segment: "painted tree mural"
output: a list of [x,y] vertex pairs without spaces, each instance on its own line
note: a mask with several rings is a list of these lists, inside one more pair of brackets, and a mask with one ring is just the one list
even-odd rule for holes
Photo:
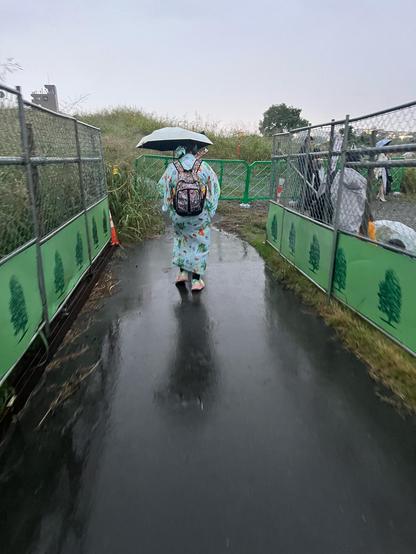
[[277,226],[277,219],[276,215],[274,215],[272,220],[271,229],[272,240],[276,242],[277,240],[278,229]]
[[77,240],[75,249],[75,253],[76,263],[79,268],[81,268],[83,264],[84,260],[83,249],[83,243],[82,238],[80,232],[78,232],[77,235]]
[[379,290],[378,294],[379,302],[378,309],[387,316],[387,320],[382,319],[394,328],[393,322],[397,324],[400,322],[402,299],[402,294],[399,280],[396,274],[393,270],[390,269],[385,272],[385,279],[379,283]]
[[22,340],[27,331],[28,319],[26,304],[23,289],[16,276],[12,276],[9,283],[10,293],[9,309],[11,317],[10,320],[13,326],[15,336],[22,332],[19,342]]
[[336,253],[335,265],[334,278],[334,285],[336,289],[341,293],[346,287],[347,267],[347,263],[344,251],[342,248],[339,248]]
[[65,289],[64,268],[61,256],[57,250],[55,253],[54,283],[55,285],[55,291],[58,297],[63,295]]
[[293,222],[291,225],[289,236],[289,248],[293,256],[295,254],[296,242],[296,230]]
[[93,215],[92,222],[92,231],[93,239],[95,247],[98,247],[98,243],[99,243],[97,227],[96,221],[94,216]]
[[103,221],[102,219],[103,229],[104,235],[107,235],[108,231],[108,217],[106,213],[105,209],[103,209]]
[[319,270],[320,264],[320,248],[319,241],[316,235],[314,233],[310,247],[309,254],[309,263],[311,268],[314,273],[315,271]]

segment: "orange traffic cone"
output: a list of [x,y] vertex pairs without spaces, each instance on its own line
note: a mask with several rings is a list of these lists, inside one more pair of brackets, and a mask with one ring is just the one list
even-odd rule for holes
[[111,210],[109,213],[110,220],[111,236],[111,245],[120,245],[120,244],[114,224],[111,213]]

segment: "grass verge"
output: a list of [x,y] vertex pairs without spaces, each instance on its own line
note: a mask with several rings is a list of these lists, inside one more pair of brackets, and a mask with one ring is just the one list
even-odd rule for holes
[[236,204],[224,202],[219,206],[217,226],[223,230],[236,233],[252,245],[258,251],[281,285],[293,291],[306,304],[314,308],[329,326],[333,328],[345,347],[351,351],[367,365],[371,377],[389,389],[394,394],[382,397],[402,412],[416,413],[416,359],[360,317],[334,299],[328,302],[327,296],[293,266],[287,262],[271,247],[265,243],[265,231],[268,207],[266,203],[254,205],[249,209],[242,209]]

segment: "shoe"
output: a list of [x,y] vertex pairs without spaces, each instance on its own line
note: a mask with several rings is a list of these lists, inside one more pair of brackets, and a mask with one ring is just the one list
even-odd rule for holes
[[192,289],[191,287],[192,292],[198,292],[202,291],[205,287],[205,285],[204,281],[200,278],[201,279],[192,279]]
[[379,199],[379,201],[383,202],[387,202],[386,198],[385,197],[381,197],[381,196],[377,199]]
[[176,279],[176,285],[182,285],[187,283],[189,278],[188,273],[184,271],[180,271]]

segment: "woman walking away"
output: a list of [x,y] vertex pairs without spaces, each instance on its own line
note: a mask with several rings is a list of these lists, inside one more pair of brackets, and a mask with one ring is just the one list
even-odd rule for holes
[[211,223],[216,211],[220,194],[220,188],[216,174],[208,164],[200,160],[197,153],[199,146],[193,141],[184,141],[182,145],[176,148],[175,153],[176,160],[168,166],[159,183],[163,196],[163,203],[162,210],[168,213],[172,221],[174,230],[173,263],[180,269],[176,281],[176,285],[186,285],[190,273],[192,276],[192,292],[202,291],[206,286],[202,278],[206,270],[211,236]]

